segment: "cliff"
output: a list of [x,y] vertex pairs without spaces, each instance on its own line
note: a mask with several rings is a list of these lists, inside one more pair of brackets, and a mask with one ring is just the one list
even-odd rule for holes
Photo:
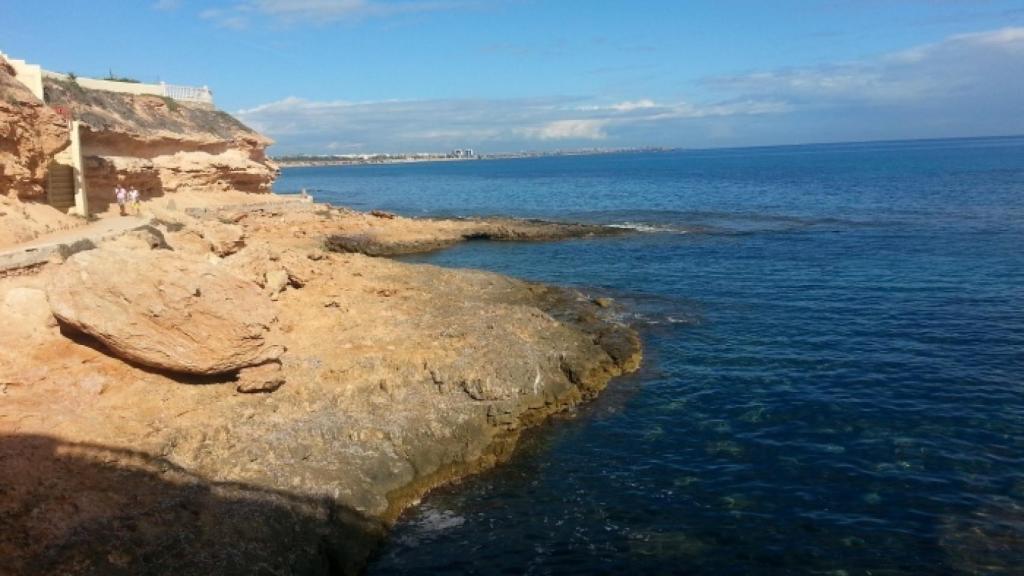
[[56,113],[39,100],[14,77],[14,71],[4,59],[0,58],[0,247],[31,240],[39,235],[72,227],[78,224],[76,220],[42,204],[46,199],[45,186],[48,166],[52,157],[70,145],[67,123]]
[[367,235],[389,252],[442,246],[489,231],[503,239],[548,238],[597,233],[597,229],[523,222],[503,221],[497,234],[494,222],[401,219],[299,202],[279,202],[215,209],[171,210],[161,200],[146,207],[156,216],[152,226],[18,276],[0,278],[0,314],[9,321],[0,344],[0,574],[333,574],[358,572],[391,521],[429,489],[498,463],[509,455],[521,431],[596,394],[614,376],[636,369],[641,353],[636,333],[613,320],[614,310],[579,293],[477,271],[451,270],[329,250],[327,239]]
[[102,211],[109,205],[112,188],[119,182],[138,187],[145,197],[155,197],[182,190],[213,192],[233,190],[254,193],[268,193],[279,169],[266,156],[265,151],[272,141],[250,129],[227,113],[158,96],[124,94],[83,88],[72,80],[47,77],[44,81],[44,89],[49,105],[67,107],[82,124],[82,148],[86,166],[86,179],[91,206]]
[[0,57],[0,194],[25,199],[42,199],[45,195],[44,188],[48,164],[53,156],[70,145],[67,124],[60,116],[38,99],[14,77],[14,70]]

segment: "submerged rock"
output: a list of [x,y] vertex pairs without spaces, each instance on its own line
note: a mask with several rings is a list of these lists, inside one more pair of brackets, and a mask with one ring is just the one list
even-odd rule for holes
[[256,286],[208,264],[186,259],[167,251],[139,252],[96,250],[77,254],[68,260],[55,275],[47,287],[47,296],[53,313],[60,321],[99,340],[113,355],[145,366],[178,373],[208,375],[230,372],[277,358],[283,350],[267,343],[267,335],[276,318],[272,305]]

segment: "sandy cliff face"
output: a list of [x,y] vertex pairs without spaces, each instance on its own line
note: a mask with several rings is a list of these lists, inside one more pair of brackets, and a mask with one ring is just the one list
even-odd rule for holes
[[50,159],[69,145],[69,136],[66,122],[56,113],[39,100],[14,77],[14,71],[6,61],[0,58],[0,248],[34,239],[39,235],[77,226],[80,222],[46,205],[45,183]]
[[14,77],[14,71],[6,61],[0,58],[0,195],[12,196],[23,199],[41,199],[45,197],[44,185],[49,162],[52,156],[69,145],[68,130],[66,123],[60,116],[38,99]]
[[43,84],[49,104],[68,107],[82,123],[82,142],[86,165],[86,178],[91,203],[94,209],[105,210],[110,203],[112,188],[119,182],[138,187],[147,198],[183,190],[214,192],[233,190],[255,193],[268,192],[279,169],[266,158],[265,150],[273,141],[250,129],[225,112],[207,109],[156,96],[140,96],[85,89],[71,81],[48,78]]

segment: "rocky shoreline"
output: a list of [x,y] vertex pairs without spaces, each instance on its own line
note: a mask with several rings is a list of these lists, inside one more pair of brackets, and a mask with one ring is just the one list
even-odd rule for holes
[[384,221],[373,223],[365,229],[329,235],[325,239],[325,248],[331,251],[359,253],[371,256],[396,256],[436,251],[467,241],[482,240],[505,241],[552,241],[583,237],[620,235],[629,231],[625,229],[582,224],[503,218],[487,218],[432,220],[402,218],[384,213],[369,214]]
[[31,574],[313,574],[358,573],[399,514],[433,488],[495,465],[510,455],[522,430],[597,394],[613,377],[637,369],[642,351],[636,333],[611,318],[614,308],[572,290],[525,282],[490,273],[402,263],[375,257],[442,248],[467,239],[542,240],[619,233],[616,229],[514,220],[419,220],[267,197],[263,204],[185,209],[159,200],[148,205],[152,223],[61,261],[58,257],[24,274],[0,278],[0,307],[9,327],[0,334],[0,573]]

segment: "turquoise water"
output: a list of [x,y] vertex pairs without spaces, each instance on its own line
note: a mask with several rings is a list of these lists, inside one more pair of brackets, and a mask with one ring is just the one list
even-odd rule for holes
[[644,337],[647,357],[641,373],[615,382],[603,396],[574,415],[526,436],[522,451],[507,465],[431,495],[398,525],[393,537],[369,570],[370,574],[916,574],[1022,574],[1024,558],[1024,137],[423,164],[285,170],[278,190],[312,189],[319,200],[415,215],[501,214],[631,225],[645,231],[620,237],[537,244],[475,242],[410,260],[448,266],[483,268],[615,297]]

